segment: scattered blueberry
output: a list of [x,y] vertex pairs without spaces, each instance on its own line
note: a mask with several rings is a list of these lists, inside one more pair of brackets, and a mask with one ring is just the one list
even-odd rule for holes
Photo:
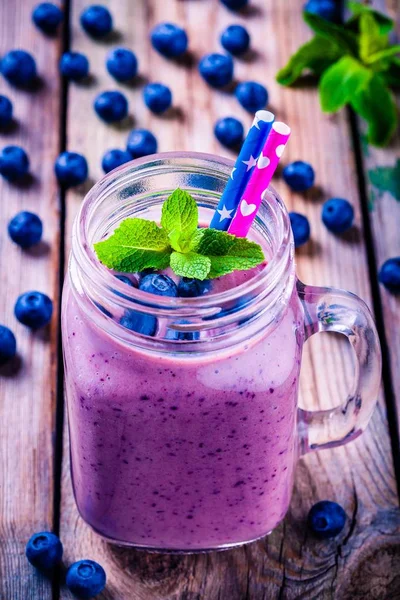
[[63,546],[58,536],[50,532],[40,532],[32,535],[27,544],[25,550],[26,556],[29,562],[38,569],[46,571],[51,569],[57,565],[61,560],[63,553]]
[[225,50],[236,56],[242,54],[247,51],[250,45],[250,36],[246,28],[240,25],[229,25],[223,32],[220,39],[221,43]]
[[48,2],[44,2],[37,5],[34,9],[32,15],[32,19],[35,25],[46,34],[54,34],[56,31],[63,18],[63,14],[60,8],[56,5],[52,3]]
[[243,142],[244,130],[242,123],[237,119],[233,117],[226,117],[218,120],[215,125],[214,129],[214,133],[219,142],[223,145],[229,148],[236,148]]
[[106,574],[103,568],[97,562],[90,560],[81,560],[72,564],[69,568],[66,575],[66,584],[71,592],[80,598],[87,599],[95,596],[102,592],[106,584]]
[[133,158],[128,151],[117,149],[111,149],[105,153],[102,159],[102,167],[105,173],[109,172],[125,163],[129,162]]
[[176,297],[178,293],[176,284],[169,276],[157,273],[153,273],[143,276],[139,284],[139,290],[158,295],[163,296]]
[[185,53],[188,45],[188,38],[184,29],[172,23],[160,23],[154,27],[151,33],[151,42],[154,48],[161,54],[169,58],[177,57]]
[[235,11],[243,8],[248,5],[248,0],[221,0],[222,4],[223,4],[228,8]]
[[[176,341],[197,341],[200,337],[200,331],[181,331],[169,328],[168,327],[166,334],[166,339]],[[178,324],[189,324],[190,322],[186,320],[181,320],[176,322]]]
[[268,102],[268,93],[266,89],[262,84],[252,81],[247,81],[238,84],[235,90],[235,95],[241,105],[248,111],[252,113],[264,108]]
[[157,151],[157,141],[154,135],[149,131],[145,129],[137,129],[131,131],[128,138],[127,145],[127,150],[133,158],[138,158],[152,154],[155,154]]
[[170,90],[166,85],[159,83],[151,83],[146,85],[143,91],[143,95],[146,106],[155,114],[160,114],[164,112],[171,106],[172,100],[172,94]]
[[308,241],[310,237],[310,226],[307,217],[299,213],[295,212],[290,212],[289,214],[293,235],[294,239],[295,247],[300,247]]
[[43,327],[50,321],[53,310],[53,304],[50,298],[46,295],[37,291],[31,291],[23,294],[18,297],[14,310],[16,318],[23,324],[33,329],[37,329]]
[[391,258],[384,262],[380,269],[379,274],[379,281],[390,291],[394,293],[400,293],[400,256]]
[[110,123],[123,120],[128,115],[128,103],[126,97],[120,91],[106,91],[99,94],[94,101],[94,108],[99,117],[108,123]]
[[129,49],[120,47],[111,50],[107,56],[106,65],[108,72],[117,80],[121,82],[131,80],[136,76],[138,69],[138,62],[135,54]]
[[210,280],[203,280],[193,279],[184,277],[179,280],[178,286],[178,296],[187,298],[192,297],[197,297],[203,295],[211,290],[211,284]]
[[136,287],[131,279],[126,276],[122,275],[116,275],[116,278],[127,285],[131,287]]
[[29,167],[29,158],[25,151],[20,146],[5,146],[0,153],[0,174],[6,179],[10,181],[16,181],[21,179],[28,173]]
[[201,75],[208,84],[213,87],[218,88],[222,87],[232,82],[233,76],[233,71],[234,67],[232,58],[229,56],[216,53],[212,53],[204,56],[200,61],[199,66],[199,71]]
[[23,248],[28,248],[36,244],[41,240],[43,229],[42,220],[35,214],[28,211],[21,211],[11,219],[8,225],[8,232],[12,240],[17,244]]
[[296,161],[287,165],[282,171],[283,178],[292,190],[299,192],[305,191],[312,187],[314,183],[315,175],[313,168],[309,163],[302,161]]
[[351,228],[354,218],[354,210],[352,205],[347,200],[340,198],[332,198],[324,203],[322,210],[322,220],[325,225],[331,232],[340,234]]
[[13,114],[13,107],[11,102],[5,95],[0,95],[0,127],[5,127],[11,123]]
[[120,320],[120,324],[124,327],[128,329],[144,335],[150,336],[154,336],[156,332],[157,328],[157,319],[152,315],[132,310],[130,310],[125,312],[125,313]]
[[55,171],[58,182],[65,187],[73,187],[82,184],[87,179],[88,173],[88,167],[87,162],[84,156],[78,153],[65,151],[58,156],[55,163]]
[[87,77],[89,70],[89,61],[85,55],[77,52],[67,52],[62,55],[60,62],[60,70],[63,76],[70,80],[77,81]]
[[0,325],[0,366],[4,364],[15,356],[16,352],[16,340],[14,335],[12,331],[4,325]]
[[341,8],[339,0],[309,0],[303,7],[304,12],[312,13],[319,16],[328,21],[337,23],[341,21]]
[[102,38],[111,32],[113,25],[112,17],[109,11],[106,7],[99,5],[93,5],[88,7],[81,13],[80,20],[83,29],[90,35],[95,38]]
[[329,538],[334,537],[342,531],[346,521],[346,514],[342,507],[335,502],[329,501],[320,501],[313,505],[308,516],[308,525],[312,532],[322,538]]
[[34,58],[27,52],[23,50],[12,50],[3,56],[0,66],[1,68],[1,72],[8,82],[18,87],[29,87],[37,77],[36,64]]

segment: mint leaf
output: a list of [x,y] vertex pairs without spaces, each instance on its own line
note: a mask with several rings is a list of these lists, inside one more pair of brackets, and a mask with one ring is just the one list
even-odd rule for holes
[[320,99],[322,110],[329,113],[337,111],[350,101],[353,94],[364,87],[372,76],[372,72],[351,56],[345,56],[330,67],[323,75],[320,81],[319,86]]
[[167,198],[162,207],[161,226],[168,234],[174,231],[181,232],[189,235],[196,230],[198,223],[198,208],[196,202],[192,196],[187,192],[178,188]]
[[368,171],[369,179],[373,186],[377,188],[378,191],[382,193],[387,192],[393,196],[400,203],[400,159],[399,158],[394,166],[381,166]]
[[236,270],[246,270],[254,267],[262,263],[265,259],[262,249],[257,243],[249,241],[247,238],[239,238],[222,231],[211,229],[205,229],[204,233],[198,246],[198,252],[208,257],[211,262],[211,268],[208,277],[213,278],[218,277]]
[[209,273],[211,265],[211,260],[206,256],[201,255],[194,252],[191,252],[184,254],[177,252],[172,252],[170,260],[170,266],[176,274],[180,276],[202,280],[206,279]]
[[137,272],[147,268],[165,269],[169,264],[171,249],[167,233],[154,222],[138,218],[129,218],[124,220],[109,238],[94,245],[97,256],[102,263],[109,268],[122,272]]
[[395,88],[400,88],[400,59],[397,59],[397,57],[391,58],[391,60],[386,71],[380,74],[387,86],[388,85]]
[[355,1],[349,1],[348,6],[354,15],[346,22],[345,27],[350,30],[360,33],[360,26],[361,16],[364,14],[372,15],[378,26],[381,34],[386,34],[393,30],[394,25],[394,21],[385,15],[375,10],[369,6]]
[[286,65],[277,74],[276,78],[279,83],[286,86],[293,84],[302,74],[305,69],[311,70],[314,74],[319,75],[327,68],[342,56],[343,52],[339,47],[336,42],[318,35],[316,35],[313,39],[301,46],[295,54],[291,57]]
[[366,86],[355,92],[351,99],[351,105],[355,111],[361,115],[368,123],[368,127],[367,136],[370,143],[377,146],[383,146],[387,144],[396,130],[398,121],[396,104],[393,96],[380,75],[375,72],[369,80]]
[[303,11],[303,17],[306,22],[313,30],[317,34],[334,42],[344,51],[357,57],[357,38],[353,32],[347,30],[342,26],[329,22],[318,15]]
[[[396,56],[400,54],[400,45],[394,45],[390,47],[370,55],[365,62],[369,64],[373,64],[379,61],[387,59],[391,59]],[[389,61],[389,65],[390,63],[392,61]]]
[[379,27],[373,16],[370,13],[366,12],[361,15],[360,22],[359,53],[360,57],[363,62],[367,62],[370,56],[379,52],[387,48],[389,42],[387,34],[381,34]]

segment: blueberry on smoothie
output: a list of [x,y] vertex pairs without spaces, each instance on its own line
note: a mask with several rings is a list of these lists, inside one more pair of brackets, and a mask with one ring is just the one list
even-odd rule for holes
[[46,571],[51,569],[57,565],[61,560],[63,553],[63,546],[58,536],[50,532],[39,532],[32,535],[27,544],[25,551],[27,559],[32,565],[41,570]]
[[80,17],[80,22],[83,29],[91,36],[95,38],[102,38],[111,32],[113,25],[112,17],[110,12],[105,6],[97,5],[93,5],[84,9]]
[[339,234],[343,233],[351,228],[354,218],[354,211],[353,207],[346,199],[338,198],[332,198],[324,203],[322,211],[322,220],[328,230],[334,233]]
[[223,32],[220,39],[221,43],[225,50],[236,56],[240,55],[247,51],[250,45],[250,36],[246,28],[240,25],[229,25]]
[[289,215],[293,234],[295,246],[296,248],[302,246],[309,240],[310,236],[310,225],[307,217],[299,213],[295,212],[290,212]]
[[0,366],[4,364],[15,356],[16,352],[16,339],[12,331],[7,327],[3,325],[0,325]]
[[139,284],[139,290],[158,295],[163,296],[175,297],[178,295],[178,291],[177,287],[175,283],[169,276],[157,273],[153,273],[144,276],[141,280]]
[[15,315],[19,322],[32,329],[38,329],[48,324],[51,319],[53,308],[53,304],[50,298],[46,295],[37,291],[30,291],[20,295],[16,302],[14,310]]
[[24,149],[18,146],[11,145],[3,148],[0,153],[0,174],[6,179],[11,182],[20,180],[29,172],[29,159],[27,154]]
[[11,239],[17,244],[23,248],[28,248],[36,244],[41,240],[43,228],[41,219],[34,213],[27,211],[21,211],[11,219],[8,225],[8,232]]
[[302,161],[294,161],[286,166],[283,170],[282,174],[284,180],[290,188],[294,191],[300,192],[305,191],[312,187],[314,183],[315,175],[313,167],[309,163]]
[[29,53],[23,50],[12,50],[5,54],[2,58],[0,65],[1,72],[10,84],[22,88],[30,86],[36,78],[37,75],[35,59]]
[[116,275],[116,278],[127,285],[131,287],[136,287],[131,279],[126,276],[122,275]]
[[129,49],[121,47],[111,50],[107,56],[106,65],[108,72],[118,81],[122,82],[131,80],[136,76],[138,69],[138,62],[135,54]]
[[172,102],[172,94],[170,89],[165,85],[161,83],[151,83],[146,85],[143,91],[143,97],[146,105],[152,112],[156,114],[160,114],[164,112],[171,106]]
[[66,79],[74,81],[78,81],[88,76],[89,70],[89,61],[85,55],[77,52],[65,52],[61,58],[60,63],[60,72]]
[[55,4],[48,2],[44,2],[37,5],[32,12],[32,19],[37,28],[41,30],[44,33],[50,35],[56,32],[63,18],[63,14],[60,8]]
[[237,148],[243,141],[244,133],[244,129],[242,123],[237,119],[233,117],[226,117],[218,120],[215,125],[214,129],[214,133],[219,142],[223,145],[229,148]]
[[[197,341],[200,337],[200,331],[181,331],[169,328],[168,327],[166,334],[166,339],[176,341]],[[181,320],[176,323],[183,324],[187,324],[190,322],[185,320]]]
[[222,4],[223,4],[228,8],[231,10],[236,11],[241,9],[248,5],[248,0],[221,0]]
[[233,73],[234,67],[232,58],[229,56],[216,53],[213,53],[206,55],[200,60],[199,67],[199,71],[204,80],[211,86],[216,88],[220,88],[232,82],[233,78]]
[[394,257],[389,259],[384,262],[379,271],[379,280],[387,289],[393,293],[400,293],[400,256],[398,257]]
[[211,289],[211,280],[204,280],[194,279],[182,277],[178,284],[178,296],[188,298],[193,297],[197,297],[209,292]]
[[304,6],[303,9],[304,12],[314,14],[326,20],[331,22],[340,23],[341,19],[341,8],[339,0],[308,0]]
[[11,123],[13,115],[13,107],[11,102],[8,97],[4,96],[5,95],[0,95],[0,128],[6,127]]
[[87,179],[88,173],[88,166],[85,157],[79,153],[66,151],[60,154],[56,160],[55,165],[55,173],[59,184],[67,188],[82,184]]
[[87,599],[92,598],[101,593],[105,587],[106,583],[106,574],[102,566],[96,562],[91,560],[79,560],[71,565],[68,570],[66,576],[66,584],[71,592],[80,598]]
[[135,129],[130,132],[127,143],[127,150],[130,154],[132,158],[138,158],[152,154],[155,154],[157,151],[157,140],[153,133],[148,130],[144,129]]
[[100,118],[106,122],[109,123],[120,121],[126,117],[128,113],[128,102],[124,94],[118,91],[106,91],[99,94],[94,101],[94,107],[95,111]]
[[334,537],[340,533],[344,527],[346,520],[346,514],[343,508],[335,502],[331,501],[321,501],[313,505],[308,516],[308,525],[311,531],[317,536],[325,539]]
[[102,167],[104,172],[107,173],[133,159],[129,152],[124,150],[118,149],[112,149],[107,151],[104,155],[102,159]]
[[157,319],[152,315],[147,314],[132,310],[128,310],[120,319],[120,324],[124,327],[132,331],[134,331],[143,335],[154,336],[157,330]]
[[174,58],[180,56],[185,53],[188,45],[188,38],[184,29],[172,23],[160,23],[154,27],[151,33],[151,42],[153,47],[162,55],[169,58]]

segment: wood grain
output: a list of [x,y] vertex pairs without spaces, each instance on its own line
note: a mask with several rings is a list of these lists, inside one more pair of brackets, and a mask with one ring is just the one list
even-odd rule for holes
[[[383,397],[364,436],[346,447],[309,455],[299,462],[294,494],[289,513],[283,524],[262,541],[229,552],[187,556],[154,555],[104,544],[78,517],[71,491],[66,434],[63,470],[61,532],[66,548],[66,561],[86,557],[96,559],[106,567],[109,584],[100,598],[112,600],[218,600],[324,599],[371,598],[400,598],[400,520]],[[315,88],[283,90],[274,82],[274,74],[310,34],[300,18],[301,4],[298,0],[253,0],[247,14],[234,15],[214,0],[171,0],[167,3],[150,0],[116,0],[107,2],[122,36],[121,43],[133,48],[138,54],[142,78],[167,82],[173,90],[175,111],[164,117],[153,117],[143,106],[140,88],[125,88],[137,126],[150,127],[158,136],[160,150],[198,150],[228,155],[215,140],[212,131],[215,120],[221,116],[236,114],[249,126],[250,118],[230,94],[210,90],[200,78],[195,67],[166,61],[150,49],[147,39],[150,28],[161,19],[181,23],[188,30],[192,58],[196,60],[205,53],[219,49],[218,34],[229,23],[242,22],[250,29],[254,51],[250,60],[235,60],[237,80],[255,79],[266,83],[270,93],[270,106],[279,119],[289,122],[294,131],[284,160],[305,159],[313,164],[317,174],[316,189],[303,196],[291,193],[280,180],[275,183],[290,208],[308,215],[312,229],[312,240],[297,256],[299,277],[308,283],[343,287],[357,293],[371,305],[370,288],[352,143],[346,112],[330,118],[321,114]],[[78,19],[85,0],[72,0],[72,47],[88,54],[95,81],[91,87],[71,86],[69,96],[68,140],[70,149],[79,149],[89,158],[92,179],[100,176],[100,158],[105,149],[124,145],[127,133],[124,127],[108,127],[98,120],[91,107],[93,98],[100,90],[118,87],[105,72],[104,60],[108,45],[89,40],[79,28]],[[336,405],[348,393],[352,376],[352,357],[349,347],[330,335],[314,337],[306,346],[301,379],[301,404],[307,408]],[[315,501],[326,498],[335,499],[343,505],[349,517],[346,532],[337,540],[320,543],[306,534],[305,521],[308,510]],[[322,201],[333,195],[348,197],[356,209],[356,226],[350,235],[339,239],[327,233],[320,219]],[[71,224],[82,197],[83,189],[68,193],[67,231],[71,232]],[[73,598],[66,589],[61,589],[61,599]]]
[[[18,360],[0,369],[0,516],[0,598],[7,600],[22,599],[51,599],[51,582],[36,573],[24,556],[25,544],[33,532],[53,529],[53,476],[57,350],[57,320],[59,285],[59,199],[52,166],[59,149],[60,109],[60,82],[57,69],[61,40],[46,38],[31,24],[30,16],[36,0],[17,0],[0,3],[0,55],[14,48],[22,48],[31,52],[36,59],[40,80],[36,90],[27,92],[11,88],[3,77],[0,81],[0,92],[10,97],[14,106],[15,122],[8,132],[0,132],[0,145],[19,144],[27,150],[31,163],[31,177],[20,185],[13,185],[0,178],[0,261],[1,269],[0,322],[10,327],[16,335],[18,348]],[[17,322],[13,314],[14,305],[18,295],[29,290],[38,290],[46,293],[55,301],[55,314],[50,327],[34,333]],[[23,251],[10,240],[6,232],[7,222],[23,208],[38,213],[43,220],[44,230],[43,242],[31,251]]]

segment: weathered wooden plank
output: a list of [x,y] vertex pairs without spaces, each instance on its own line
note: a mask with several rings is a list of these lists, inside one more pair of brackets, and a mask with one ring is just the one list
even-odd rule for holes
[[[14,373],[15,364],[3,367],[0,372],[0,476],[1,482],[0,505],[0,599],[45,599],[51,597],[51,583],[37,574],[24,557],[24,547],[32,532],[53,528],[53,469],[55,424],[57,348],[57,326],[59,270],[59,197],[53,171],[53,163],[59,149],[60,111],[60,82],[57,68],[62,38],[46,38],[33,26],[30,17],[35,0],[17,0],[0,3],[0,55],[13,48],[24,48],[35,56],[41,80],[37,90],[29,92],[14,89],[1,77],[0,92],[10,97],[14,106],[15,124],[9,132],[0,132],[0,147],[10,144],[19,144],[25,148],[31,159],[31,180],[21,185],[12,185],[0,179],[0,255],[1,273],[0,320],[14,331],[17,339],[20,368]],[[55,301],[55,314],[50,327],[33,334],[17,322],[13,314],[14,304],[19,293],[36,289],[46,293]],[[23,208],[40,214],[44,225],[44,242],[34,250],[23,252],[8,237],[6,230],[8,220]]]
[[[277,599],[386,598],[400,596],[400,586],[395,574],[400,562],[400,520],[384,406],[381,402],[365,435],[347,447],[308,456],[300,461],[291,509],[284,523],[266,539],[247,547],[223,553],[187,556],[153,555],[108,545],[92,534],[77,514],[71,491],[66,445],[64,457],[61,533],[66,544],[66,560],[88,557],[99,560],[108,571],[109,585],[101,598],[151,600]],[[179,22],[188,29],[192,54],[197,59],[210,50],[219,48],[218,33],[230,22],[243,22],[249,27],[256,52],[251,61],[235,61],[236,78],[263,80],[270,90],[271,106],[279,118],[290,123],[294,130],[285,160],[300,158],[310,161],[316,168],[318,190],[303,196],[290,193],[280,180],[276,183],[288,206],[309,215],[314,239],[297,257],[299,276],[307,283],[345,287],[371,302],[355,166],[346,114],[330,117],[321,114],[315,89],[282,90],[274,81],[274,75],[291,54],[309,35],[300,15],[301,7],[298,1],[253,0],[251,9],[246,15],[233,15],[214,0],[172,2],[114,0],[108,2],[122,35],[122,42],[138,52],[143,77],[168,82],[174,93],[175,117],[152,117],[144,107],[137,88],[127,90],[138,125],[151,127],[158,135],[160,150],[198,150],[228,155],[213,138],[212,127],[218,116],[239,115],[248,126],[250,119],[229,94],[210,90],[201,80],[195,68],[168,62],[149,49],[147,38],[150,27],[162,20]],[[105,44],[92,42],[79,30],[78,19],[84,0],[74,0],[72,8],[72,48],[88,53],[97,82],[90,89],[71,86],[69,98],[68,140],[70,148],[82,150],[89,159],[91,175],[96,179],[100,174],[99,161],[104,149],[124,144],[126,132],[100,123],[91,108],[92,99],[99,90],[116,88],[104,69]],[[308,343],[304,359],[301,387],[302,405],[308,408],[334,405],[347,394],[352,377],[352,356],[348,347],[331,336],[319,336]],[[344,506],[349,516],[346,537],[339,542],[317,542],[306,534],[305,519],[312,502],[324,498],[336,499]],[[349,237],[338,239],[327,233],[320,221],[321,201],[331,195],[345,195],[355,204],[357,228]],[[68,232],[82,195],[80,190],[68,193]],[[61,594],[62,599],[72,598],[64,589]]]

